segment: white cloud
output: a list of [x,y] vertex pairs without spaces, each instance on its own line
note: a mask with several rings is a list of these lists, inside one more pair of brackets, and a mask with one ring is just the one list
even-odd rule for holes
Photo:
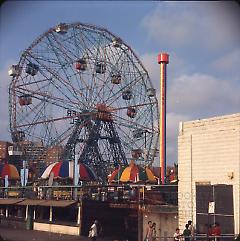
[[[193,115],[196,119],[196,113],[198,113],[198,117],[202,118],[211,115],[221,115],[239,111],[239,107],[240,101],[238,94],[240,90],[240,86],[232,86],[228,80],[224,80],[218,79],[212,76],[199,73],[196,73],[191,75],[183,75],[173,80],[168,92],[169,110],[174,112],[187,114]],[[205,116],[203,116],[205,112]]]
[[208,50],[218,50],[221,48],[228,48],[232,45],[239,45],[240,37],[239,27],[240,17],[236,13],[232,14],[234,7],[238,8],[238,5],[232,2],[189,2],[161,2],[156,9],[145,17],[142,22],[142,25],[148,32],[150,40],[154,40],[162,46],[170,48],[187,47],[188,51],[193,48],[195,51]]
[[[168,81],[171,81],[171,79],[175,78],[180,75],[182,75],[187,72],[191,69],[191,64],[187,64],[185,60],[179,57],[176,53],[170,51],[169,56],[169,63],[167,67],[167,75]],[[152,82],[154,86],[157,90],[159,90],[160,72],[160,68],[158,63],[157,62],[157,57],[159,53],[145,53],[147,54],[143,54],[140,58],[148,72]]]
[[239,66],[240,54],[240,48],[237,48],[232,51],[233,52],[228,53],[223,56],[222,56],[211,63],[210,64],[214,71],[219,73],[225,76],[229,79],[240,80],[240,70]]
[[167,113],[167,159],[171,164],[177,161],[177,148],[178,150],[177,143],[177,139],[179,127],[179,122],[184,121],[190,120],[191,118],[191,117],[186,115],[174,113],[175,112],[169,112],[171,113]]
[[[227,114],[239,111],[240,99],[239,95],[240,89],[239,84],[235,84],[232,79],[224,78],[218,78],[211,74],[197,73],[190,73],[191,64],[188,66],[187,62],[173,53],[170,57],[169,65],[167,67],[168,76],[167,79],[167,111],[182,114],[186,114],[195,118],[202,118],[207,117],[210,115],[220,115]],[[141,56],[141,60],[148,71],[154,86],[158,91],[157,93],[159,96],[159,81],[160,71],[159,66],[157,63],[157,53],[147,53]],[[239,49],[217,60],[211,65],[217,68],[227,72],[239,71],[237,67],[240,51]]]

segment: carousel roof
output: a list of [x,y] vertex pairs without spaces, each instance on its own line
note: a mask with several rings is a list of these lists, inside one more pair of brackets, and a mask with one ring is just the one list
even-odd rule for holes
[[19,173],[17,169],[14,165],[6,163],[4,164],[0,164],[0,177],[3,178],[7,175],[8,175],[8,179],[19,179]]
[[[45,179],[50,177],[51,172],[52,173],[54,174],[54,178],[73,178],[74,161],[61,161],[60,162],[56,162],[49,165],[45,170],[41,176],[41,178]],[[80,180],[86,181],[95,180],[97,179],[96,175],[92,169],[86,165],[82,163],[80,163],[79,168],[79,176]]]
[[157,180],[150,168],[146,167],[142,167],[138,165],[137,165],[132,161],[129,165],[128,167],[120,167],[117,169],[113,171],[108,180],[110,182],[114,182],[118,181],[123,182],[135,182],[133,183],[140,182],[146,182],[153,183],[157,182]]

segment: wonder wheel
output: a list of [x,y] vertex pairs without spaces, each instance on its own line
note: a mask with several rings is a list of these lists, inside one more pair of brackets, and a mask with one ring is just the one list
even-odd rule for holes
[[10,128],[13,141],[20,147],[31,145],[35,152],[28,155],[25,147],[25,159],[29,160],[36,159],[47,158],[48,151],[55,147],[62,147],[60,159],[68,160],[73,159],[75,155],[79,155],[79,161],[93,168],[101,180],[105,179],[110,170],[119,165],[127,165],[129,159],[134,158],[146,165],[151,164],[154,160],[158,139],[158,108],[155,90],[152,85],[146,70],[131,48],[118,37],[105,29],[91,25],[79,23],[67,24],[62,23],[50,29],[35,40],[22,54],[18,64],[10,67],[9,74],[13,78],[9,89],[10,105]]

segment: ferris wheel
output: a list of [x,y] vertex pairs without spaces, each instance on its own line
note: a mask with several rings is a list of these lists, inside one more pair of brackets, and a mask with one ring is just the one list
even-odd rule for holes
[[129,159],[134,158],[146,165],[152,164],[156,153],[159,133],[158,122],[158,107],[156,94],[146,70],[141,62],[129,46],[118,37],[105,29],[87,24],[78,23],[68,24],[62,23],[50,29],[34,41],[23,53],[17,65],[12,65],[9,71],[12,81],[9,88],[10,129],[13,141],[21,145],[26,142],[41,143],[44,151],[54,146],[63,146],[62,158],[66,160],[73,159],[76,153],[79,157],[79,161],[92,167],[100,178],[105,178],[111,168],[121,165],[127,165]]

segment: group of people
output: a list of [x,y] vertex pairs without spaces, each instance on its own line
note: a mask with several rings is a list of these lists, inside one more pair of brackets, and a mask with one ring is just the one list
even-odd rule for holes
[[186,223],[185,228],[182,234],[180,233],[180,229],[178,228],[176,228],[176,232],[174,234],[174,241],[178,241],[183,237],[185,241],[192,241],[194,238],[194,228],[192,224],[192,222],[190,219],[187,224]]
[[146,233],[144,241],[157,241],[157,234],[156,227],[156,223],[151,221],[148,221],[148,225],[146,229]]
[[[182,238],[184,238],[184,241],[193,241],[194,239],[194,228],[190,219],[187,224],[186,223],[185,228],[182,234],[181,235],[180,230],[181,229],[177,228],[175,233],[174,234],[174,241],[178,241]],[[220,225],[217,221],[214,225],[206,225],[207,227],[207,240],[210,241],[220,241],[221,231]]]

